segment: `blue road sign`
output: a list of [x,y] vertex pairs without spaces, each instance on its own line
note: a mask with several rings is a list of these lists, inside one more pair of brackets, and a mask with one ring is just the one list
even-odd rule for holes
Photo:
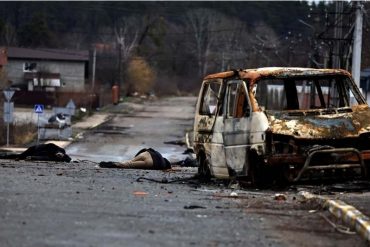
[[44,105],[40,104],[36,104],[34,107],[35,114],[36,113],[40,113],[38,114],[43,113],[44,107]]

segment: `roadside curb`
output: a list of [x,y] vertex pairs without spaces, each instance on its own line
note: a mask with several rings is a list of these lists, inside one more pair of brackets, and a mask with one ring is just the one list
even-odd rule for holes
[[325,209],[328,209],[330,213],[339,219],[352,228],[355,229],[358,234],[367,241],[370,242],[370,218],[363,214],[358,210],[354,207],[343,202],[339,200],[335,200],[322,196],[313,194],[302,190],[299,194],[306,200],[313,200]]
[[94,114],[88,117],[82,121],[80,121],[72,125],[72,128],[75,129],[91,129],[96,127],[109,120],[110,114],[100,113],[94,113]]

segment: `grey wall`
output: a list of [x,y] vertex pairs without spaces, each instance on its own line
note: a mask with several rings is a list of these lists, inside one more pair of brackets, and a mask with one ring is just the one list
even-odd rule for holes
[[5,67],[6,72],[8,76],[8,79],[12,81],[12,86],[21,85],[26,85],[26,82],[24,80],[24,73],[23,68],[25,62],[31,63],[33,62],[37,63],[37,71],[40,71],[52,73],[60,73],[62,87],[58,88],[57,87],[57,91],[70,92],[80,92],[84,91],[85,87],[85,63],[77,61],[47,61],[29,60],[25,60],[13,59],[9,58],[8,63]]

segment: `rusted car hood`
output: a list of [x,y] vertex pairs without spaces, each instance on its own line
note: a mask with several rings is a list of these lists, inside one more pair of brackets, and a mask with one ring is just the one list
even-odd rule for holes
[[370,133],[370,109],[366,104],[346,109],[353,112],[338,113],[341,111],[337,111],[335,114],[310,115],[314,112],[293,111],[285,112],[265,112],[268,118],[270,129],[275,134],[291,135],[296,138],[309,139],[338,139],[348,137],[355,137],[368,132]]

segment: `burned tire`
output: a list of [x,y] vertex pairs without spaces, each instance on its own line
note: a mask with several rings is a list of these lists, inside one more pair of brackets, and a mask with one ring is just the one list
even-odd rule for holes
[[370,162],[365,162],[365,169],[362,169],[362,172],[365,180],[370,180]]
[[211,178],[211,174],[208,159],[206,159],[205,155],[201,154],[197,156],[198,164],[198,176],[200,180],[205,182],[210,180]]
[[271,185],[273,181],[272,176],[271,169],[268,169],[268,168],[263,161],[263,159],[254,152],[251,152],[249,157],[250,165],[249,169],[250,179],[253,187],[254,186],[260,188],[265,188]]
[[257,187],[262,187],[264,183],[263,174],[262,170],[259,166],[259,165],[252,161],[250,166],[250,170],[249,172],[252,186]]

